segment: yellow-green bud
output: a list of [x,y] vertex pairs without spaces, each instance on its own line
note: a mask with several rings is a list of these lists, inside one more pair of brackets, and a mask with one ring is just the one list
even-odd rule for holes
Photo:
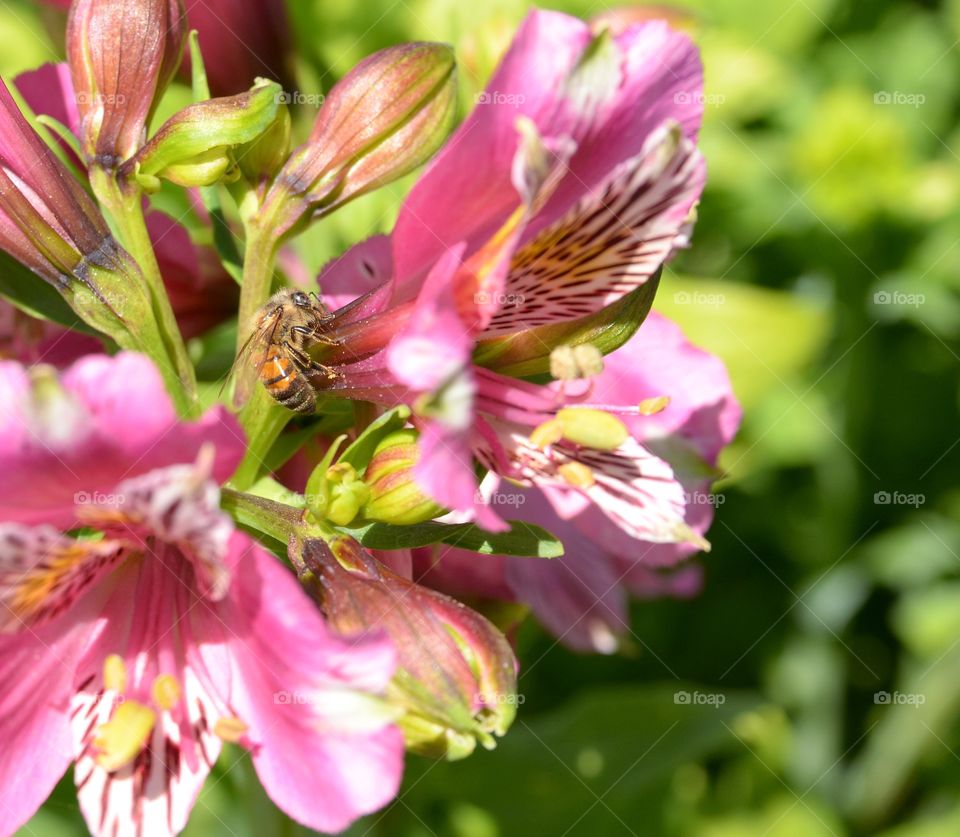
[[419,434],[411,427],[390,434],[380,441],[366,470],[364,480],[369,489],[369,500],[363,508],[363,515],[370,520],[405,525],[409,525],[432,519],[444,513],[445,509],[424,493],[415,480],[414,470],[420,458],[418,443]]

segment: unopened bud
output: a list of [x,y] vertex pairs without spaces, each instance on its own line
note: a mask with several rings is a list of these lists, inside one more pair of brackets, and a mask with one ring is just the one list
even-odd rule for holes
[[281,88],[276,83],[261,79],[252,89],[243,94],[198,102],[183,109],[168,120],[142,149],[124,167],[125,173],[133,175],[148,192],[158,190],[161,177],[184,187],[207,186],[215,183],[234,169],[236,148],[254,141],[271,127],[276,118]]
[[180,62],[186,35],[186,18],[181,0],[75,0],[71,8],[67,34],[67,51],[81,123],[80,133],[83,150],[89,160],[110,171],[134,154],[143,142],[148,121]]
[[272,124],[258,137],[237,151],[237,161],[245,177],[254,184],[262,178],[272,177],[278,172],[288,157],[290,149],[291,121],[289,110],[281,101]]
[[332,547],[320,540],[308,540],[290,555],[304,582],[319,598],[329,624],[342,635],[353,636],[369,631],[387,631],[398,652],[398,669],[387,691],[387,698],[404,713],[398,721],[411,752],[453,760],[470,754],[478,742],[488,749],[495,746],[495,737],[505,734],[516,714],[516,661],[508,641],[486,618],[451,598],[394,574],[354,541],[346,538],[334,541]]
[[454,54],[449,46],[435,43],[410,43],[382,50],[362,61],[329,91],[307,143],[296,150],[279,174],[266,200],[264,213],[275,214],[278,233],[283,233],[308,213],[327,212],[354,198],[405,175],[431,157],[445,139],[454,119],[456,88]]
[[370,520],[403,525],[410,525],[435,518],[446,511],[421,490],[414,477],[414,470],[420,458],[418,443],[419,434],[414,429],[403,429],[390,434],[379,442],[363,477],[370,490],[369,500],[363,509],[364,516]]
[[354,468],[349,463],[339,463],[327,469],[327,488],[329,495],[326,511],[326,519],[337,525],[345,526],[354,519],[369,497],[370,491],[366,484],[359,479]]

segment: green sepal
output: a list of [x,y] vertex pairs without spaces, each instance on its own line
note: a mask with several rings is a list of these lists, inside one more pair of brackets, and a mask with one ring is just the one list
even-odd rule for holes
[[650,311],[661,276],[661,269],[643,284],[621,299],[595,313],[570,321],[533,327],[507,336],[480,341],[472,357],[476,364],[513,377],[528,377],[550,373],[550,353],[559,346],[594,345],[605,356],[625,344],[635,333]]

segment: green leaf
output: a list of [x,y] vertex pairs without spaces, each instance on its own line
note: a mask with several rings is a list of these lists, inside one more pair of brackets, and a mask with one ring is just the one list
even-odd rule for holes
[[512,527],[510,531],[503,533],[489,533],[470,523],[458,524],[445,524],[434,522],[427,522],[410,526],[401,526],[382,523],[372,523],[359,527],[338,529],[344,534],[354,538],[368,548],[390,550],[413,548],[441,543],[486,555],[508,555],[526,557],[555,558],[563,554],[563,544],[547,531],[537,526],[517,521],[508,521]]
[[631,338],[649,313],[658,287],[660,276],[659,271],[645,283],[618,301],[593,314],[566,322],[539,326],[504,337],[481,341],[474,354],[474,363],[512,377],[529,377],[550,372],[550,353],[560,345],[574,346],[584,344],[592,344],[604,354],[608,354],[621,346]]
[[[431,763],[411,778],[403,800],[421,816],[444,805],[458,806],[468,801],[486,811],[499,828],[492,833],[565,835],[575,837],[628,833],[633,825],[643,835],[677,833],[649,820],[662,815],[669,784],[677,769],[724,751],[744,752],[738,718],[759,706],[759,699],[751,694],[676,682],[658,684],[607,687],[588,692],[555,711],[532,716],[528,705],[519,704],[517,720],[494,752],[478,754],[458,764]],[[693,695],[716,699],[717,703],[694,703]],[[523,701],[524,674],[520,672],[518,702]],[[677,702],[685,695],[691,696],[691,702]]]

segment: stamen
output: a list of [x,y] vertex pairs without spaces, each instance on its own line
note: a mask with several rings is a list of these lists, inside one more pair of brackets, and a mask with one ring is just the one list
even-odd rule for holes
[[580,407],[569,407],[558,410],[557,419],[561,423],[563,438],[582,446],[598,450],[614,450],[622,445],[630,435],[626,426],[619,418],[605,411]]
[[104,687],[108,690],[115,691],[121,694],[125,693],[127,682],[127,669],[124,661],[118,654],[110,654],[104,661],[103,677]]
[[531,432],[529,439],[532,446],[542,449],[559,441],[564,437],[564,428],[562,423],[556,419],[551,419],[540,425]]
[[659,396],[645,399],[639,403],[639,411],[641,415],[648,416],[654,415],[663,411],[670,403],[670,398],[667,396]]
[[170,711],[176,706],[180,699],[182,694],[180,686],[177,680],[172,675],[161,675],[154,680],[152,687],[152,693],[153,701],[159,709],[166,711]]
[[216,721],[213,730],[216,735],[227,743],[237,743],[242,739],[249,729],[248,725],[238,718],[234,716],[223,716]]
[[579,462],[570,462],[560,465],[557,469],[558,473],[566,482],[574,487],[584,489],[588,488],[595,484],[596,480],[590,468],[584,464]]
[[116,771],[132,762],[144,748],[152,732],[156,719],[156,713],[148,707],[135,701],[128,700],[117,707],[109,721],[99,727],[93,740],[93,745],[98,752],[96,758],[98,765],[108,771]]

